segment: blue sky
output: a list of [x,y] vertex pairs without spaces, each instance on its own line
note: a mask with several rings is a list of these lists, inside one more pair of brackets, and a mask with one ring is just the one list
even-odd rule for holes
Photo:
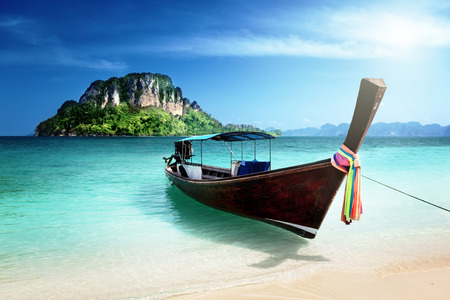
[[283,130],[350,122],[361,78],[368,77],[384,78],[388,89],[374,122],[399,122],[418,121],[424,124],[437,123],[445,126],[450,124],[450,1],[263,1],[83,1],[16,1],[0,0],[0,135],[30,135],[39,122],[53,116],[64,101],[70,99],[78,100],[93,80],[122,76],[132,72],[149,72],[169,75],[190,101],[197,101],[204,110],[223,123],[250,124],[263,128],[271,126]]

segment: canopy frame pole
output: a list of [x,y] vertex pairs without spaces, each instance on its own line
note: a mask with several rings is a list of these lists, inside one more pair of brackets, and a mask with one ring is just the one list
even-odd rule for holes
[[243,142],[241,139],[241,162],[243,159]]
[[270,161],[269,166],[269,170],[271,170],[271,139],[269,139],[269,163]]
[[226,141],[224,141],[230,151],[231,155],[235,158],[236,162],[238,161],[232,150]]
[[201,154],[201,167],[203,167],[203,162],[202,147],[202,142],[204,141],[200,141],[201,147],[201,152],[200,150]]
[[254,140],[254,160],[256,160],[256,140]]
[[230,169],[231,171],[232,159],[232,152],[233,154],[232,150],[233,146],[232,147],[233,143],[231,141],[230,143],[230,148],[231,146],[230,153]]
[[186,163],[185,162],[185,144],[183,140],[182,145],[182,164]]

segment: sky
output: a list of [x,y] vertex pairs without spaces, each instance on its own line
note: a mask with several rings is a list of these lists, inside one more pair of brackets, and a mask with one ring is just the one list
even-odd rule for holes
[[383,78],[388,88],[374,122],[402,122],[417,121],[423,124],[437,123],[443,126],[450,125],[450,0],[418,1],[319,1],[257,0],[185,1],[115,1],[83,1],[28,1],[0,0],[0,136],[32,135],[38,123],[56,114],[57,109],[67,100],[78,100],[93,81],[138,72],[167,74],[183,92],[183,96],[198,102],[202,109],[223,123],[250,124],[264,129],[270,127],[285,130],[351,122],[361,78]]

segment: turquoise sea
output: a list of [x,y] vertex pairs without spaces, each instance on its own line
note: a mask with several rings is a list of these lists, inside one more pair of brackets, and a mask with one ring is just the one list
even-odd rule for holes
[[[428,205],[363,178],[362,183],[363,219],[348,226],[340,221],[343,187],[339,191],[315,240],[304,239],[282,229],[208,208],[192,200],[170,185],[164,174],[163,156],[172,155],[175,137],[129,138],[64,138],[0,137],[0,299],[153,299],[178,294],[265,281],[298,278],[319,270],[371,271],[387,267],[402,270],[404,264],[424,263],[450,266],[450,213]],[[367,137],[361,148],[362,174],[418,197],[450,209],[450,138],[381,138]],[[338,150],[344,138],[280,137],[271,142],[272,169],[329,158]],[[213,153],[212,158],[203,162],[229,164],[230,153],[225,149],[223,159]],[[258,145],[258,158],[265,159],[269,153],[267,145]],[[244,151],[253,158],[253,144]],[[203,144],[203,154],[208,155],[207,146]],[[240,146],[236,145],[235,151],[240,157]]]

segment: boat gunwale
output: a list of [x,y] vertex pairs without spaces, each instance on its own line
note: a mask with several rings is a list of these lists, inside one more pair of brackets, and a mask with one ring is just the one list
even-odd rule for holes
[[228,177],[212,179],[194,179],[182,176],[170,170],[170,165],[166,166],[165,173],[187,182],[191,182],[196,184],[200,184],[205,183],[205,184],[212,183],[224,182],[235,181],[244,181],[256,179],[260,179],[262,177],[270,177],[276,175],[281,175],[279,173],[287,173],[285,174],[293,173],[289,171],[298,171],[299,168],[301,171],[312,170],[331,166],[331,159],[329,158],[314,162],[298,165],[291,166],[287,167],[249,174],[237,176]]

